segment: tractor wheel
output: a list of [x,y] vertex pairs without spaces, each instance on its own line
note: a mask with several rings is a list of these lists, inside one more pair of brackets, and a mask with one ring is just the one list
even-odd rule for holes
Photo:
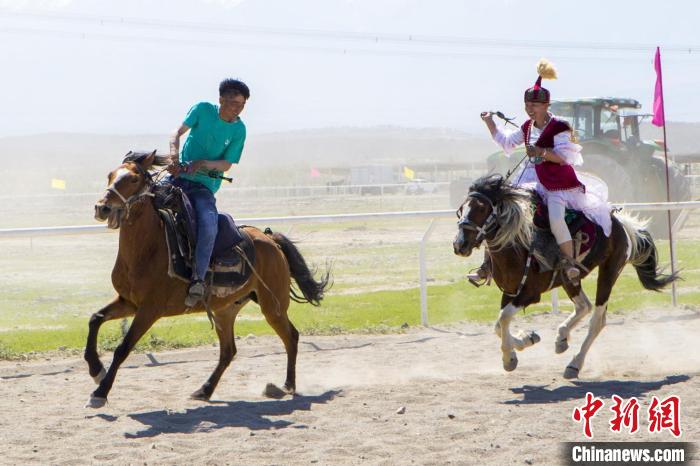
[[[652,157],[653,174],[646,179],[643,183],[647,188],[646,194],[639,202],[667,202],[665,163],[661,158]],[[692,199],[692,190],[689,178],[686,178],[676,164],[670,164],[669,169],[669,184],[671,201],[687,201]],[[639,216],[649,217],[651,220],[649,230],[653,237],[657,239],[668,239],[668,215],[667,211],[651,211],[643,213]],[[671,210],[671,221],[673,225],[681,214],[681,210]]]
[[608,185],[608,198],[611,203],[634,202],[635,198],[635,189],[631,177],[619,163],[609,156],[598,154],[583,155],[584,162],[582,166],[578,171],[592,174],[602,179]]

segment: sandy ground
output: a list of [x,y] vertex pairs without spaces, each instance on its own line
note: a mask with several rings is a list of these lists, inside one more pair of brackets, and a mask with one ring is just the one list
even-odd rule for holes
[[[593,420],[595,440],[673,440],[671,433],[648,434],[644,415],[652,397],[681,396],[682,441],[700,440],[700,315],[695,310],[662,310],[608,317],[608,324],[592,348],[580,381],[570,382],[561,378],[562,371],[584,337],[585,326],[572,333],[572,348],[562,356],[552,351],[556,328],[565,315],[518,316],[514,328],[537,329],[543,341],[519,354],[520,366],[511,374],[501,369],[499,342],[488,325],[467,324],[442,328],[412,329],[401,335],[347,335],[331,337],[302,337],[298,368],[298,397],[269,400],[260,395],[267,382],[283,382],[285,359],[279,339],[247,337],[238,340],[238,356],[222,380],[210,404],[187,399],[205,380],[216,361],[218,349],[210,347],[130,357],[120,373],[105,408],[94,410],[82,408],[94,386],[81,359],[62,359],[0,363],[0,462],[4,464],[269,464],[560,464],[560,441],[583,441],[582,426],[571,419],[572,409],[581,405],[587,391],[604,398],[606,405]],[[608,431],[610,395],[639,398],[642,408],[641,431],[633,435]]]

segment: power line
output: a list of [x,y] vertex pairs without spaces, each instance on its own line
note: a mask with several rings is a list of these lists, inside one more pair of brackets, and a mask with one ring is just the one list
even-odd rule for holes
[[[342,45],[330,46],[322,46],[285,43],[285,44],[236,41],[221,39],[206,39],[186,37],[167,37],[148,35],[133,35],[45,29],[22,27],[8,27],[0,26],[0,34],[24,35],[44,37],[56,37],[68,39],[87,41],[94,40],[138,44],[142,45],[146,43],[159,44],[170,46],[185,46],[206,48],[215,47],[236,47],[238,51],[243,51],[263,49],[283,51],[295,51],[341,55],[391,56],[398,57],[464,59],[472,59],[476,57],[484,59],[516,59],[538,57],[539,52],[528,55],[521,53],[489,51],[477,51],[421,50],[391,49],[377,47],[371,48],[346,47]],[[621,57],[617,56],[585,55],[565,55],[554,53],[548,53],[549,58],[562,61],[567,60],[600,62],[613,60],[617,62],[635,63],[649,58],[641,55],[634,57],[627,56]],[[692,55],[693,60],[699,55]]]
[[[568,50],[621,52],[648,52],[655,49],[655,44],[580,42],[519,40],[398,33],[333,31],[310,29],[276,28],[229,25],[221,23],[213,23],[110,16],[94,16],[71,14],[14,12],[0,12],[0,17],[83,23],[98,26],[136,27],[141,28],[174,30],[178,32],[186,30],[210,34],[216,33],[234,35],[257,35],[279,37],[292,37],[310,39],[329,39],[343,41],[429,46],[460,46],[490,48]],[[686,45],[670,44],[663,47],[665,53],[673,53],[696,54],[700,49],[699,45]]]
[[[291,50],[305,52],[344,55],[393,56],[423,58],[439,58],[470,59],[476,57],[491,59],[539,57],[537,53],[529,54],[508,52],[480,51],[412,50],[377,48],[370,49],[353,47],[333,46],[324,47],[313,45],[291,44],[268,44],[257,42],[251,42],[224,40],[215,40],[136,35],[112,34],[97,32],[88,32],[0,26],[0,34],[24,35],[44,37],[58,37],[64,39],[69,39],[86,41],[95,40],[137,44],[153,43],[169,46],[183,46],[209,48],[214,47],[230,47],[235,46],[237,50],[243,51],[263,49],[285,51]],[[549,54],[550,58],[560,60],[606,61],[610,60],[630,62],[637,62],[642,58],[601,56],[578,56]]]

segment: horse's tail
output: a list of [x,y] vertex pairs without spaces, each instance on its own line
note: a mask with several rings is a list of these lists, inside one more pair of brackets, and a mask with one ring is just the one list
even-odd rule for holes
[[290,272],[298,287],[301,292],[301,297],[294,288],[290,288],[290,295],[292,300],[301,303],[309,303],[317,307],[323,298],[325,292],[331,285],[330,266],[322,275],[318,281],[314,277],[315,271],[310,270],[300,252],[293,242],[282,234],[266,230],[266,233],[279,245],[289,264]]
[[677,271],[671,274],[665,274],[658,268],[658,254],[656,246],[651,235],[646,229],[649,220],[641,220],[637,217],[627,214],[619,213],[615,215],[622,225],[628,237],[631,242],[629,246],[629,261],[634,267],[637,273],[639,279],[645,289],[659,291],[680,278]]

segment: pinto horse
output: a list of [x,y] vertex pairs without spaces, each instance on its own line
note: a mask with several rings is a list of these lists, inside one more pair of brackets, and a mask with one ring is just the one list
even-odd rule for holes
[[584,268],[581,279],[598,266],[598,276],[594,310],[580,283],[574,285],[562,279],[560,269],[538,272],[531,270],[533,230],[532,208],[533,193],[508,184],[501,175],[489,175],[475,181],[466,199],[458,211],[458,232],[453,244],[455,254],[466,257],[485,240],[491,258],[493,279],[503,293],[495,333],[500,337],[503,366],[506,371],[514,371],[518,362],[515,350],[521,351],[541,340],[535,332],[520,332],[516,337],[510,333],[510,323],[515,314],[529,305],[539,302],[543,293],[553,288],[562,286],[575,305],[575,310],[558,328],[558,334],[555,344],[555,353],[562,353],[567,350],[571,330],[592,310],[588,333],[579,351],[564,370],[565,379],[577,378],[583,366],[586,355],[593,342],[605,325],[608,300],[614,285],[625,265],[631,262],[644,289],[658,291],[679,278],[676,274],[666,275],[659,272],[657,265],[657,250],[652,238],[638,219],[622,214],[612,214],[612,231],[610,236],[598,235],[602,244],[592,250],[582,261]]
[[[99,386],[91,396],[86,406],[96,408],[104,406],[118,370],[141,337],[162,317],[205,311],[204,305],[187,310],[184,305],[188,284],[168,275],[169,260],[163,224],[153,204],[153,191],[155,184],[149,171],[152,167],[167,165],[169,158],[157,156],[153,153],[128,154],[123,163],[109,174],[107,191],[95,206],[95,219],[102,221],[107,220],[109,228],[119,229],[119,248],[112,274],[112,282],[118,297],[91,316],[84,357],[88,364],[90,374]],[[278,233],[264,233],[254,227],[244,227],[254,243],[255,251],[254,273],[237,291],[225,298],[212,297],[209,303],[220,345],[219,362],[208,380],[192,394],[192,398],[205,401],[210,398],[224,372],[236,353],[233,328],[237,314],[245,304],[252,300],[258,303],[266,320],[282,340],[287,354],[287,370],[284,391],[294,394],[296,381],[296,361],[299,333],[287,316],[290,298],[318,306],[329,283],[329,272],[319,279],[315,278],[298,250],[290,240]],[[97,337],[100,326],[106,321],[128,317],[134,317],[128,331],[115,351],[112,363],[106,372],[97,352]],[[301,296],[291,288],[291,278],[296,281]]]

